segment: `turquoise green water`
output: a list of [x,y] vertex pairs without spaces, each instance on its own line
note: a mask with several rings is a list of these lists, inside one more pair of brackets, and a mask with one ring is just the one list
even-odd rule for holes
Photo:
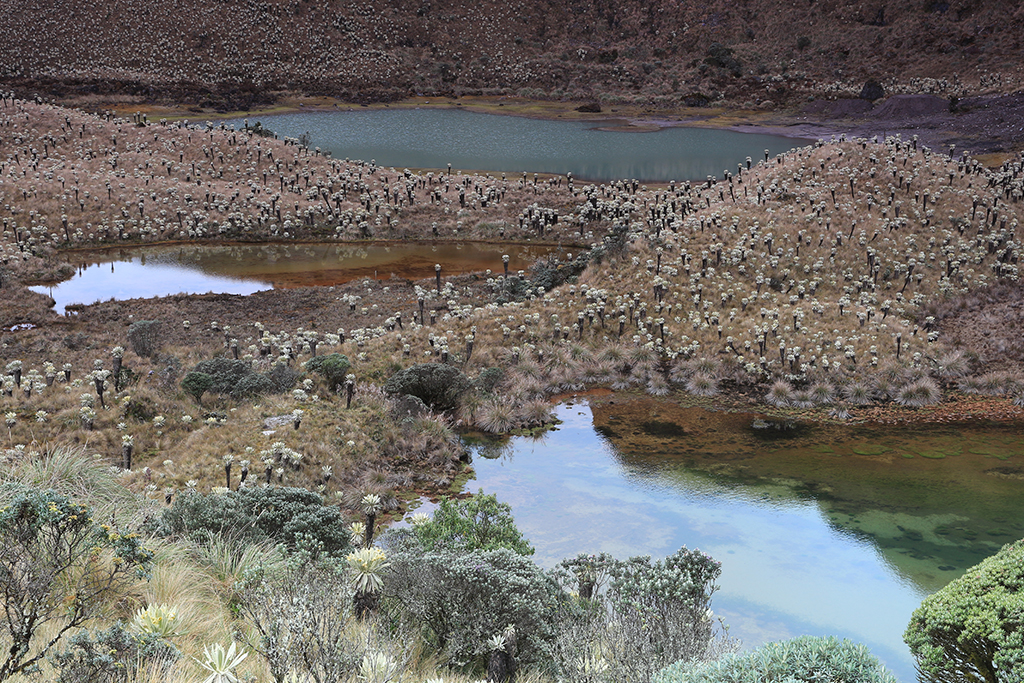
[[[523,172],[572,173],[575,177],[595,181],[634,179],[642,181],[703,180],[710,174],[722,179],[725,170],[735,173],[738,163],[745,163],[746,157],[762,158],[767,148],[772,156],[808,142],[775,136],[696,128],[668,128],[653,132],[628,132],[599,130],[596,123],[542,120],[474,113],[451,109],[400,109],[382,110],[296,113],[261,117],[260,122],[280,136],[297,137],[308,132],[311,146],[330,151],[335,158],[373,160],[382,167],[443,169],[447,168],[507,172],[512,175]],[[240,128],[244,120],[227,122]]]
[[416,243],[344,243],[278,244],[166,245],[100,250],[67,251],[64,256],[79,269],[75,276],[56,285],[31,288],[55,298],[58,313],[71,303],[91,303],[112,298],[120,300],[206,292],[247,294],[266,289],[305,286],[331,286],[361,278],[388,279],[392,276],[413,279],[434,277],[436,264],[441,264],[445,275],[503,269],[502,255],[510,255],[509,268],[513,271],[526,268],[551,251],[553,247],[507,244],[498,245],[474,242]]
[[499,449],[499,458],[475,458],[476,478],[467,488],[481,487],[511,504],[518,524],[535,545],[539,563],[549,565],[579,552],[610,552],[621,557],[638,554],[667,555],[680,546],[699,547],[724,563],[720,589],[712,605],[746,647],[803,634],[835,634],[865,643],[906,683],[916,680],[912,660],[901,635],[920,600],[1008,542],[1024,536],[1024,448],[1019,427],[811,427],[785,432],[752,429],[753,415],[714,413],[644,400],[559,407],[562,426],[539,439],[515,438]]

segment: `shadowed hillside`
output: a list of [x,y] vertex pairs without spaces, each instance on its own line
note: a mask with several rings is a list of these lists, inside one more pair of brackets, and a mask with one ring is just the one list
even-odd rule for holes
[[887,92],[933,92],[949,97],[1019,89],[1023,7],[1010,1],[920,0],[913,2],[778,3],[765,0],[694,2],[619,0],[581,0],[565,6],[554,0],[517,3],[417,0],[370,3],[297,0],[202,0],[84,3],[61,0],[1,0],[0,9],[0,80],[20,90],[64,97],[95,93],[135,94],[147,100],[186,101],[213,107],[248,108],[271,101],[283,90],[363,101],[384,101],[416,94],[502,94],[664,105],[699,105],[725,98],[729,104],[767,107],[805,101],[810,95],[858,95],[867,80],[876,78]]

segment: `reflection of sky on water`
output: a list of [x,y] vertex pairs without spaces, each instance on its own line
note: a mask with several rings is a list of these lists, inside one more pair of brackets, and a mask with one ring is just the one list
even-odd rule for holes
[[68,258],[80,268],[76,276],[57,285],[33,287],[35,291],[52,296],[56,301],[56,311],[63,313],[67,304],[164,296],[181,293],[215,293],[247,294],[280,286],[334,285],[363,277],[386,279],[394,275],[413,279],[433,277],[435,262],[443,265],[443,275],[491,269],[500,273],[503,254],[509,254],[509,272],[527,268],[537,259],[560,248],[518,244],[452,243],[439,244],[418,243],[346,245],[330,243],[235,245],[163,245],[93,251],[87,250],[69,252]]
[[211,293],[249,294],[271,288],[270,284],[207,274],[199,270],[176,266],[150,264],[142,265],[140,257],[113,263],[93,264],[85,267],[73,278],[53,286],[39,286],[30,288],[34,291],[49,295],[56,300],[55,311],[63,314],[65,306],[75,303],[87,304],[110,299],[120,300],[164,296],[175,293]]
[[[343,112],[314,112],[274,115],[260,121],[279,135],[296,137],[308,131],[312,145],[330,151],[335,158],[374,160],[382,167],[445,168],[504,171],[514,180],[522,171],[564,174],[571,172],[575,177],[598,181],[632,178],[648,181],[701,180],[712,174],[721,179],[724,170],[732,171],[749,156],[756,162],[768,148],[773,156],[806,142],[775,136],[696,128],[669,128],[653,132],[625,132],[597,130],[593,122],[543,120],[475,113],[451,109],[399,109]],[[244,123],[240,120],[232,122],[239,127]]]
[[476,479],[467,488],[480,487],[512,505],[518,525],[537,548],[536,560],[546,567],[579,552],[608,552],[620,557],[642,554],[665,556],[683,545],[706,551],[722,563],[721,587],[712,604],[746,646],[801,634],[840,635],[866,644],[906,683],[914,680],[913,662],[902,642],[902,632],[924,594],[893,571],[872,544],[835,530],[826,522],[814,501],[796,501],[773,495],[771,489],[751,487],[737,495],[720,495],[726,489],[705,477],[676,475],[669,485],[648,473],[627,472],[612,455],[608,443],[594,432],[588,406],[561,406],[558,415],[565,423],[539,440],[515,439],[509,457],[497,460],[475,459]]

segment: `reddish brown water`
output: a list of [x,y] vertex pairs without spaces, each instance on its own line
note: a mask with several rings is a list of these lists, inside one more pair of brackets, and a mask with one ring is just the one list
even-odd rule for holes
[[213,292],[247,294],[264,289],[309,286],[331,286],[362,278],[387,279],[395,277],[415,280],[434,277],[436,264],[441,264],[443,276],[486,271],[503,272],[503,255],[509,255],[509,272],[525,270],[537,260],[561,248],[553,246],[472,242],[402,243],[350,243],[166,245],[68,252],[67,259],[79,268],[76,276],[57,285],[34,288],[55,298],[58,313],[71,303],[90,303],[102,300],[167,296],[172,294]]

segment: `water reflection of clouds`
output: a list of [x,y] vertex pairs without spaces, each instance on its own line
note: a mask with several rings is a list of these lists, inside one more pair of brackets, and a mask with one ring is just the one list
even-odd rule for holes
[[164,296],[170,293],[201,293],[212,292],[236,294],[248,294],[271,288],[269,284],[258,282],[208,275],[200,271],[151,263],[143,266],[137,258],[129,262],[120,261],[113,265],[104,263],[87,266],[74,278],[54,286],[38,286],[30,289],[52,296],[56,302],[55,310],[62,314],[66,306],[75,303],[88,304],[110,299],[120,300]]
[[251,245],[153,246],[105,251],[70,252],[68,259],[80,261],[79,274],[57,285],[34,287],[34,291],[54,296],[59,313],[70,303],[86,304],[109,299],[147,298],[182,293],[216,293],[248,294],[282,284],[333,285],[377,272],[386,277],[390,272],[399,272],[406,276],[432,277],[434,262],[443,263],[447,273],[501,268],[501,253],[512,253],[511,269],[519,269],[551,251],[550,247],[519,246],[511,251],[507,245],[472,243],[443,246],[439,251],[435,245],[418,243],[348,247],[324,242],[322,251],[312,245]]
[[[504,463],[477,462],[477,484],[512,505],[518,524],[537,549],[537,561],[546,566],[579,552],[610,552],[620,557],[642,554],[665,556],[683,545],[704,550],[723,563],[722,588],[714,602],[739,615],[754,609],[761,619],[784,626],[769,632],[776,639],[797,633],[840,634],[868,644],[909,683],[914,669],[900,638],[910,614],[920,601],[919,593],[900,582],[871,543],[834,532],[814,502],[785,498],[785,485],[765,499],[752,490],[742,496],[724,496],[727,485],[708,479],[677,474],[681,468],[667,470],[672,479],[659,481],[653,473],[626,469],[613,455],[609,443],[595,434],[587,407],[560,407],[563,424],[540,444],[515,439],[513,457]],[[766,638],[765,628],[745,628],[742,618],[732,625],[733,635],[758,643]]]

